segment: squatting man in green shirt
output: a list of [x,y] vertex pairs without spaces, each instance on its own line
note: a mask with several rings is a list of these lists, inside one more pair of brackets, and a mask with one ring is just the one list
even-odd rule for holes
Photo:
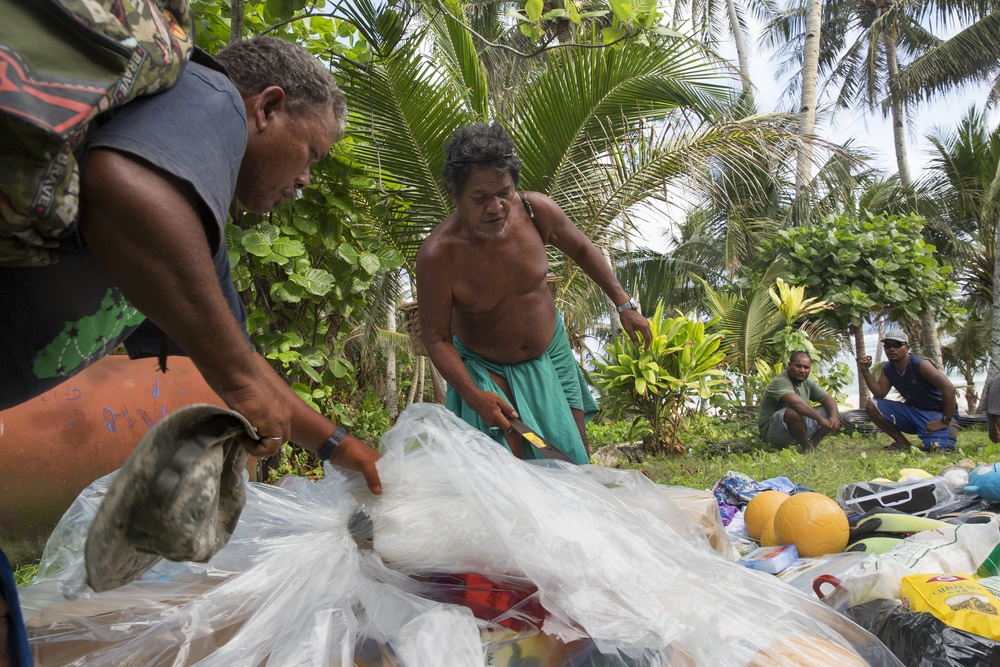
[[[758,420],[759,435],[764,441],[783,447],[797,442],[802,451],[812,451],[825,436],[840,428],[840,417],[835,399],[819,387],[815,381],[809,379],[812,360],[806,351],[795,351],[790,356],[787,370],[773,379],[763,393]],[[813,408],[812,402],[821,404]]]

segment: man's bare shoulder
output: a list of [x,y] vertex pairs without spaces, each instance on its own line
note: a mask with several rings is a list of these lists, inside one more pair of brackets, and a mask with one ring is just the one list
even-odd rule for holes
[[455,214],[440,223],[428,234],[417,253],[417,261],[439,260],[449,255],[456,238]]

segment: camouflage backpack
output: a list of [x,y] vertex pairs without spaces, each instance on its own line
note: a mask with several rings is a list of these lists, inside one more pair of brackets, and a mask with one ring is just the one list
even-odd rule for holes
[[23,266],[53,263],[63,245],[73,237],[79,201],[79,167],[74,153],[96,116],[136,98],[172,87],[192,52],[193,28],[188,0],[0,0],[0,132],[0,266]]

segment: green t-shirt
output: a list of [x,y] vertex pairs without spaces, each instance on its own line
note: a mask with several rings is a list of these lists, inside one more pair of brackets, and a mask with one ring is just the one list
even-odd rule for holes
[[818,386],[816,382],[809,378],[797,385],[784,372],[772,380],[763,393],[760,404],[760,409],[757,422],[762,438],[765,434],[770,420],[774,413],[786,406],[780,402],[781,397],[789,393],[794,393],[808,402],[817,402],[829,395]]

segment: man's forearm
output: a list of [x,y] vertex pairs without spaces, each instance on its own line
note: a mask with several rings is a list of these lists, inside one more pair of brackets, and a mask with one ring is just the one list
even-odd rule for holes
[[471,395],[476,391],[480,389],[473,380],[453,343],[449,341],[440,340],[426,345],[430,360],[447,383],[453,389],[468,403]]
[[953,389],[950,391],[942,391],[943,399],[943,406],[942,415],[943,417],[954,418],[956,417],[956,410],[957,404],[956,397],[956,393]]
[[789,408],[797,412],[804,417],[808,417],[818,422],[822,422],[825,418],[821,415],[807,402],[803,401],[801,404],[797,403],[789,405]]
[[866,385],[874,398],[883,398],[886,392],[882,392],[879,384],[868,369],[861,369],[861,373]]
[[598,251],[594,245],[586,250],[575,260],[580,267],[602,290],[616,306],[625,303],[630,297],[618,281],[607,258]]

